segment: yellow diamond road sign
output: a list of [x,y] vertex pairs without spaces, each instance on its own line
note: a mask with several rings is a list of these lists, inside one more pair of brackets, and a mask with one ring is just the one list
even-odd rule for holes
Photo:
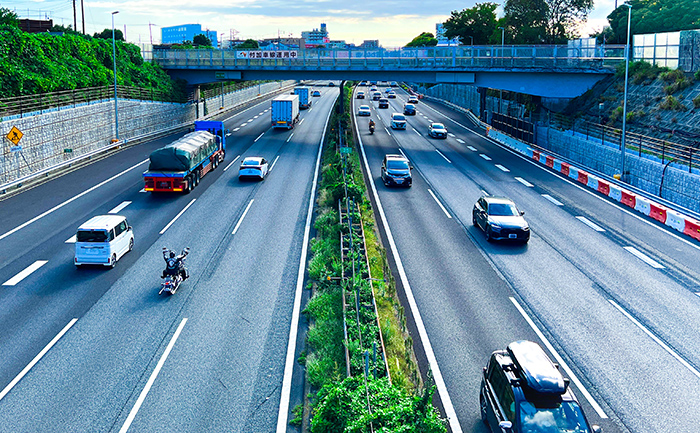
[[23,134],[17,127],[13,126],[10,132],[6,135],[7,139],[11,141],[15,146],[19,144],[20,141],[23,136]]

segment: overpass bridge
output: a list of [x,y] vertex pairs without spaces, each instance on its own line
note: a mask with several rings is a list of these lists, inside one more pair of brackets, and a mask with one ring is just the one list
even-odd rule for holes
[[591,48],[574,48],[567,46],[520,45],[506,46],[497,45],[384,49],[306,49],[285,51],[196,49],[163,49],[155,47],[152,54],[153,62],[161,66],[171,77],[184,79],[192,85],[228,80],[282,80],[286,79],[315,80],[373,80],[427,83],[450,83],[469,84],[479,87],[505,90],[538,96],[571,98],[581,95],[598,81],[614,73],[617,65],[624,61],[624,46],[610,46]]

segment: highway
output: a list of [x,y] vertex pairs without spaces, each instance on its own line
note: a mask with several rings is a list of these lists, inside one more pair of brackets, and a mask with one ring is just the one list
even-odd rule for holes
[[[449,420],[453,431],[487,432],[479,416],[479,388],[481,372],[493,350],[502,349],[513,340],[526,339],[551,347],[550,354],[568,375],[591,424],[599,424],[605,432],[695,432],[700,421],[700,414],[693,409],[700,396],[700,332],[696,325],[700,319],[700,269],[697,265],[700,244],[682,237],[664,227],[503,148],[473,131],[477,128],[463,114],[424,100],[417,104],[417,116],[408,116],[407,131],[389,129],[391,112],[401,112],[408,95],[398,90],[398,99],[389,99],[390,109],[379,109],[376,101],[354,99],[354,114],[360,104],[370,105],[377,125],[375,134],[369,135],[367,117],[355,117],[375,192],[375,201],[380,205],[391,234],[383,237],[396,268],[406,276],[396,280],[402,283],[405,298],[416,299],[410,313],[424,325],[425,335],[419,339],[420,325],[413,327],[414,343],[422,342],[425,349],[419,359],[426,368],[439,369],[438,393],[449,416],[451,406],[457,418]],[[482,194],[512,197],[530,224],[532,236],[528,245],[488,243],[482,231],[472,225],[472,206]],[[380,165],[385,154],[404,153],[415,166],[411,189],[386,188],[380,178]],[[443,122],[451,133],[445,141],[428,137],[429,122]]]
[[[269,99],[228,117],[224,124],[230,129],[225,160],[188,195],[154,195],[144,192],[141,173],[146,170],[149,152],[178,138],[182,133],[132,147],[0,202],[0,283],[0,330],[0,431],[27,432],[124,431],[274,431],[277,419],[304,236],[309,231],[308,211],[321,138],[338,89],[322,88],[311,109],[302,111],[300,124],[291,131],[270,129]],[[72,265],[74,247],[71,239],[79,225],[93,216],[111,212],[126,216],[135,232],[135,247],[110,270],[98,268],[77,269]],[[163,262],[161,247],[192,249],[187,261],[191,276],[174,296],[158,295]],[[272,163],[272,170],[264,182],[240,182],[237,177],[239,160],[247,156],[263,156]]]

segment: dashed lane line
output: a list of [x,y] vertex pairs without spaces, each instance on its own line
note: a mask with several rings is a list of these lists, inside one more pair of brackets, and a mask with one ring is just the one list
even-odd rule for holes
[[225,167],[223,171],[225,172],[226,171],[240,158],[240,155],[238,155]]
[[515,181],[516,180],[527,187],[534,187],[534,185],[529,182],[521,177],[515,177]]
[[37,260],[29,266],[23,270],[13,277],[1,285],[5,286],[14,286],[43,266],[49,261],[45,260]]

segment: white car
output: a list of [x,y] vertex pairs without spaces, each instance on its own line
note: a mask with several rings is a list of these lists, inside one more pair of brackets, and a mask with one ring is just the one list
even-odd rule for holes
[[133,230],[124,216],[116,215],[104,215],[93,217],[79,227],[76,234],[74,263],[77,268],[83,265],[101,265],[108,266],[113,268],[122,256],[133,249],[134,243],[134,235]]
[[367,105],[361,105],[358,110],[358,116],[371,116],[371,114],[370,107]]
[[400,129],[405,130],[407,125],[406,118],[403,114],[399,113],[393,113],[391,117],[391,128],[394,129]]
[[262,180],[265,178],[269,171],[268,161],[261,157],[246,157],[241,163],[239,171],[239,179],[248,179],[252,178]]
[[447,138],[447,130],[445,126],[441,123],[432,123],[429,127],[429,134],[431,137],[440,138]]

